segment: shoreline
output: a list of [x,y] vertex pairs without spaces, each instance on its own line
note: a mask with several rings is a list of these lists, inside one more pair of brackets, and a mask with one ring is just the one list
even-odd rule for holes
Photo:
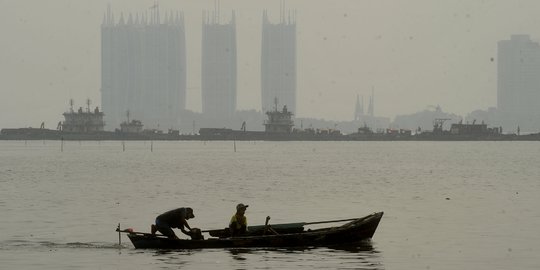
[[379,133],[365,134],[355,133],[346,135],[340,134],[317,134],[295,133],[270,133],[259,131],[223,130],[223,132],[191,135],[186,135],[175,133],[144,132],[140,133],[132,133],[112,132],[106,131],[82,133],[68,132],[47,129],[29,128],[21,128],[17,129],[2,129],[0,135],[0,140],[44,140],[89,141],[122,141],[126,140],[153,141],[263,141],[540,141],[540,133],[521,135],[512,134],[468,135],[453,135],[448,133],[436,134],[429,132],[417,134],[401,134]]

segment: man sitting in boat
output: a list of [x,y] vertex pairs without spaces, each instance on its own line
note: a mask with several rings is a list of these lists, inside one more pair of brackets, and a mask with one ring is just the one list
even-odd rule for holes
[[236,212],[232,217],[229,224],[229,231],[230,229],[231,236],[237,236],[242,235],[247,233],[247,219],[245,215],[245,212],[248,206],[249,205],[243,205],[245,204],[241,203],[236,206]]
[[[157,217],[155,221],[155,225],[151,225],[151,232],[154,236],[157,230],[169,238],[178,239],[172,228],[178,228],[185,234],[192,237],[192,230],[187,222],[190,218],[194,218],[193,209],[188,207],[186,208],[182,207],[177,209],[171,210],[162,214]],[[185,230],[186,227],[189,231]]]

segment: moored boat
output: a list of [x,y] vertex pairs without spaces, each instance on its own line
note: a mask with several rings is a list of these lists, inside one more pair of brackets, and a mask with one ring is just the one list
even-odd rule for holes
[[[308,223],[298,223],[302,229],[291,230],[291,226],[283,226],[277,225],[267,226],[259,233],[238,237],[213,237],[206,239],[199,240],[179,239],[170,239],[160,235],[152,235],[147,233],[137,232],[130,230],[116,230],[120,232],[125,232],[133,244],[136,249],[194,249],[217,248],[240,248],[263,247],[307,247],[349,245],[363,241],[372,238],[383,215],[383,212],[378,212],[364,217],[355,219],[345,224],[339,226],[310,230],[304,230],[302,225]],[[325,222],[313,222],[312,224]]]

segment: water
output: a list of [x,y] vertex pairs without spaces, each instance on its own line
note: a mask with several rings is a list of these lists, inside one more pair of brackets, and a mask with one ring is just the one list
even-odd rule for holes
[[[65,142],[62,153],[59,141],[0,141],[0,261],[3,269],[366,269],[540,269],[540,237],[540,144],[536,142],[236,142],[236,153],[232,142],[152,142],[126,142],[124,152],[121,142]],[[197,217],[189,222],[192,227],[212,229],[225,227],[238,202],[250,204],[247,213],[249,224],[263,224],[266,216],[272,216],[271,223],[303,222],[358,217],[381,210],[385,214],[372,241],[357,248],[344,250],[326,248],[306,249],[266,249],[173,251],[135,250],[125,235],[120,249],[115,229],[117,224],[148,232],[153,219],[160,213],[177,207],[192,206]]]

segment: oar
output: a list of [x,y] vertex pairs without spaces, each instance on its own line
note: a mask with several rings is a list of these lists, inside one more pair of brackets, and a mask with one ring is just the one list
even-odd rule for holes
[[[275,228],[278,227],[300,227],[308,225],[320,224],[331,223],[341,222],[348,221],[352,221],[360,219],[361,218],[352,218],[348,219],[330,220],[323,221],[307,222],[286,223],[276,224],[271,225]],[[252,226],[249,226],[250,229],[257,229],[264,228],[268,225],[256,225]],[[202,230],[202,232],[222,231],[224,229],[213,229],[211,230]]]
[[332,220],[323,221],[311,222],[307,222],[301,223],[304,225],[322,224],[327,223],[333,223],[337,222],[352,221],[360,219],[358,218],[350,218],[350,219]]
[[[331,223],[341,222],[348,221],[352,221],[360,219],[358,218],[353,218],[349,219],[329,220],[324,221],[306,222],[287,223],[275,224],[271,225],[275,228],[280,227],[302,227],[308,225],[320,224]],[[258,225],[254,226],[250,226],[250,228],[257,227],[263,227],[266,225]]]

